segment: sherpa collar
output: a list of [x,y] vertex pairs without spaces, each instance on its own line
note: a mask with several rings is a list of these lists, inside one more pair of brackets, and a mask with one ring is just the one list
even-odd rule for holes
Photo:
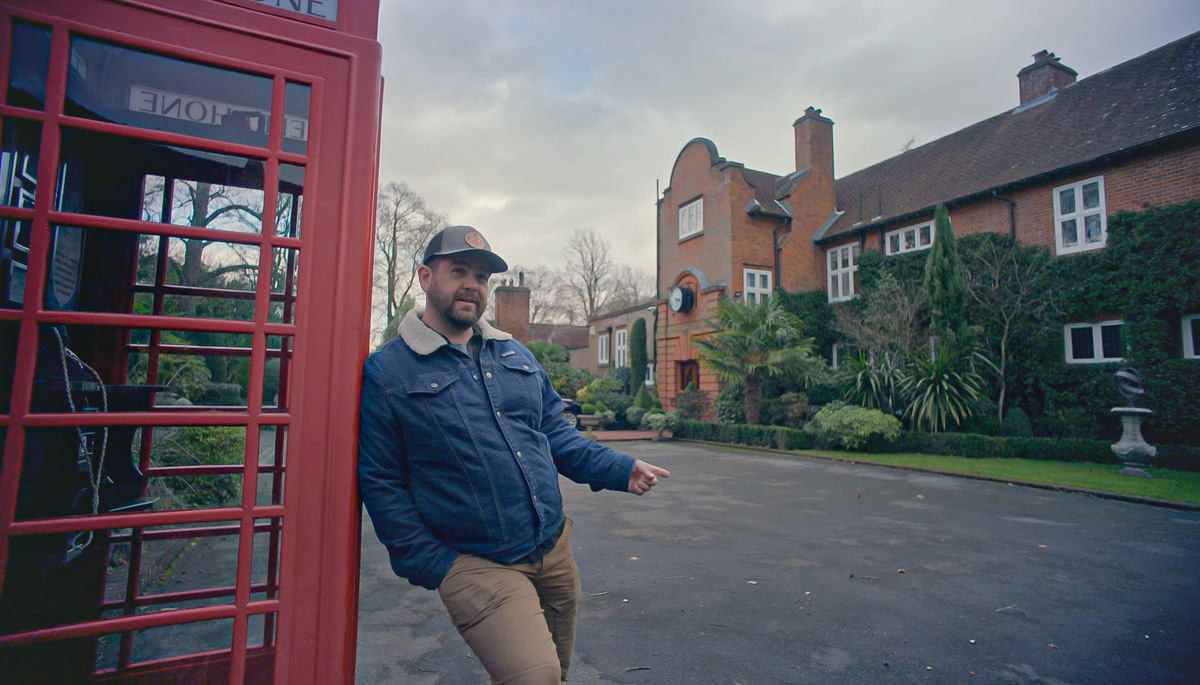
[[[424,310],[413,309],[408,312],[398,327],[398,333],[407,346],[419,355],[427,355],[431,354],[444,345],[450,344],[442,335],[425,324],[420,318]],[[475,325],[475,331],[482,335],[483,339],[504,340],[512,340],[512,335],[495,328],[482,319]]]

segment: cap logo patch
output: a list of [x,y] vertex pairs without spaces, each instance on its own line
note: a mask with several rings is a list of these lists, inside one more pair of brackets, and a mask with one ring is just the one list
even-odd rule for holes
[[475,231],[471,231],[466,233],[463,239],[470,246],[477,249],[487,249],[487,243],[481,234]]

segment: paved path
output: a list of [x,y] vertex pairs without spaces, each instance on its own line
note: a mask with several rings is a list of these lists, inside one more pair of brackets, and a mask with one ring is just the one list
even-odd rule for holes
[[[1021,684],[1194,683],[1200,670],[1200,514],[1063,493],[875,467],[738,451],[682,442],[626,442],[616,447],[669,469],[675,476],[645,497],[598,492],[562,481],[584,588],[572,683],[1017,683]],[[360,685],[486,683],[485,673],[450,625],[436,595],[395,578],[368,522],[364,529],[357,673]]]

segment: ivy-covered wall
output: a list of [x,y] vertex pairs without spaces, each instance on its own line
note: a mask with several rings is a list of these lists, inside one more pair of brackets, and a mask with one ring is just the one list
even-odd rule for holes
[[[1041,436],[1116,439],[1121,427],[1109,410],[1122,402],[1113,385],[1113,373],[1120,366],[1135,366],[1144,377],[1145,399],[1138,404],[1156,411],[1144,430],[1150,442],[1200,445],[1200,360],[1183,359],[1181,316],[1200,312],[1200,202],[1119,214],[1109,217],[1107,248],[1053,259],[1049,273],[1053,314],[1038,322],[1026,322],[1011,355],[1008,394],[1010,405],[1021,407],[1032,419],[1035,433]],[[1065,360],[1063,326],[1068,323],[1106,320],[1123,319],[1122,343],[1128,354],[1122,363],[1068,364]],[[859,256],[859,292],[867,294],[885,271],[901,282],[922,280],[926,252],[887,256],[877,251],[868,251]],[[980,248],[985,241],[999,239],[991,234],[967,235],[958,240],[960,253]],[[833,307],[862,305],[855,301]]]

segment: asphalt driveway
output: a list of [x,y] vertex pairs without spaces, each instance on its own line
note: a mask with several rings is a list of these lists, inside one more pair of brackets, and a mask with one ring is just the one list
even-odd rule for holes
[[[562,481],[584,593],[572,678],[573,683],[1088,683],[1196,683],[1200,673],[1200,514],[974,480],[731,450],[680,442],[615,444],[616,448],[670,469],[674,476],[645,497],[591,491]],[[486,674],[448,622],[437,595],[396,579],[365,517],[357,675],[360,685],[487,683]]]

